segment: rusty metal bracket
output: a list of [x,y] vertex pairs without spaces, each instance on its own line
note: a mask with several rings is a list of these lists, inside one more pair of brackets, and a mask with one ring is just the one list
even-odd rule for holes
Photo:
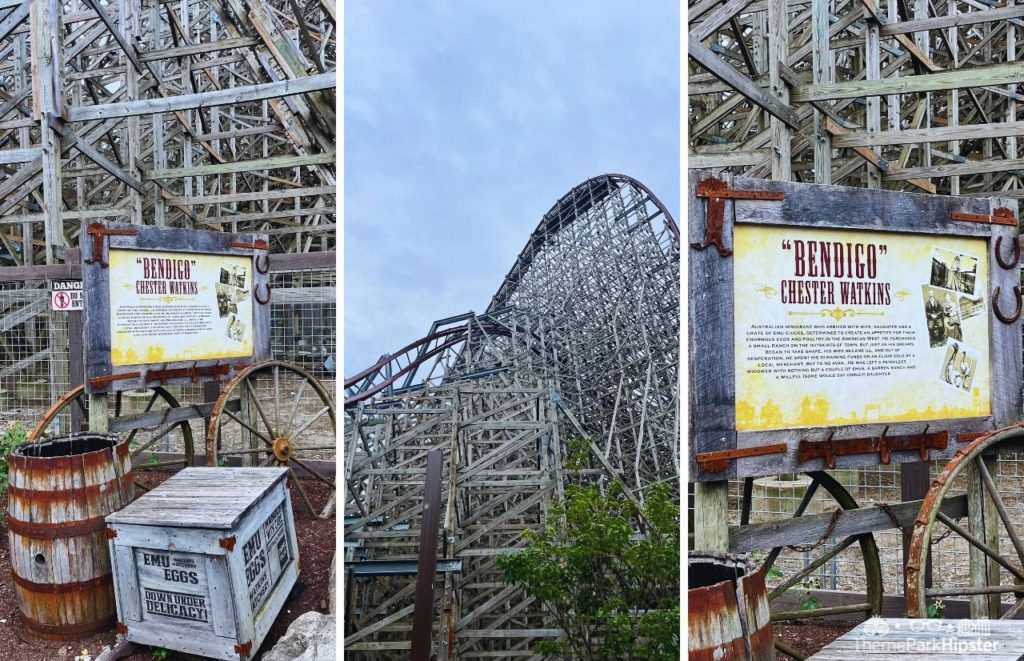
[[90,377],[89,380],[90,385],[98,388],[103,387],[113,382],[120,380],[134,379],[143,375],[139,372],[127,372],[127,373]]
[[137,236],[137,230],[131,229],[113,229],[101,223],[92,223],[87,226],[86,233],[93,237],[93,246],[92,257],[84,260],[85,264],[99,263],[101,268],[108,268],[109,265],[103,257],[106,237],[114,235],[121,236]]
[[117,620],[115,627],[116,633],[121,634],[128,634],[128,629],[127,625]]
[[193,383],[197,383],[201,377],[208,376],[212,376],[214,380],[219,381],[221,376],[229,374],[231,367],[229,364],[219,364],[199,367],[195,366],[183,368],[163,369],[159,370],[153,369],[147,370],[145,380],[147,382],[159,381],[161,385],[165,385],[169,381],[173,379],[184,378],[189,378]]
[[787,445],[783,443],[754,447],[698,453],[695,458],[701,470],[708,473],[717,473],[726,470],[733,459],[745,457],[784,453],[787,449]]
[[231,247],[235,248],[257,250],[269,250],[269,244],[263,240],[257,240],[253,242],[235,241],[231,243]]
[[1021,251],[1020,243],[1018,239],[1014,239],[1012,245],[1011,256],[1008,260],[1004,261],[1002,257],[1001,243],[1003,236],[997,236],[994,246],[994,252],[996,260],[1003,269],[1007,270],[1015,268],[1019,266]]
[[887,436],[888,425],[880,436],[837,440],[833,438],[834,434],[824,441],[814,441],[800,440],[798,447],[798,457],[801,462],[816,458],[824,458],[828,469],[836,469],[836,457],[861,454],[879,453],[881,462],[887,465],[891,460],[891,452],[898,451],[916,450],[924,461],[928,459],[931,449],[944,450],[948,445],[949,435],[947,431],[927,433],[927,426],[924,433],[899,436]]
[[252,643],[253,642],[249,641],[243,644],[236,644],[234,648],[241,658],[247,658],[251,655],[252,647]]
[[725,257],[732,255],[732,250],[725,247],[723,234],[724,228],[725,199],[766,200],[780,201],[784,199],[784,193],[775,191],[751,190],[742,190],[732,189],[722,180],[715,178],[709,178],[699,182],[696,187],[696,196],[708,199],[706,219],[705,237],[703,242],[695,242],[690,244],[693,249],[702,250],[714,245],[717,249],[720,256]]
[[[270,257],[268,253],[267,255],[255,255],[254,260],[254,266],[256,271],[260,274],[264,274],[268,273],[270,268],[269,263]],[[261,268],[260,258],[263,257],[263,265]]]
[[992,297],[992,309],[997,318],[1004,324],[1011,324],[1017,321],[1020,317],[1022,310],[1022,292],[1020,286],[1014,286],[1014,294],[1016,301],[1016,307],[1014,313],[1008,316],[1003,313],[999,307],[998,300],[1001,288],[997,286],[994,291]]
[[235,546],[236,542],[236,537],[234,535],[227,537],[219,539],[219,546],[226,549],[228,552],[232,551]]
[[114,528],[107,527],[105,533],[107,539],[112,539],[116,538],[118,533]]
[[993,429],[988,431],[976,432],[971,432],[961,433],[957,434],[957,443],[967,443],[972,442],[976,440],[982,436],[992,433]]
[[266,285],[267,294],[265,300],[259,296],[259,288],[258,284],[254,284],[253,294],[254,300],[261,305],[266,305],[270,300],[270,296],[271,286],[269,282]]
[[999,207],[994,210],[992,215],[988,215],[957,211],[951,212],[950,216],[951,220],[957,221],[976,222],[994,224],[1007,225],[1017,227],[1017,222],[1015,214],[1011,209],[1005,207]]

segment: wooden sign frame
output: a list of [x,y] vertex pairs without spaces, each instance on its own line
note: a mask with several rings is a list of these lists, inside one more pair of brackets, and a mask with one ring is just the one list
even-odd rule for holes
[[[1020,421],[1022,408],[1021,317],[1008,324],[998,320],[991,303],[996,286],[1000,288],[1000,307],[1007,316],[1015,310],[1014,293],[1020,293],[1020,267],[1000,267],[1013,252],[1018,237],[1016,200],[957,197],[770,181],[693,170],[689,171],[689,293],[688,336],[690,363],[690,481],[698,482],[922,460],[922,453],[914,450],[871,452],[801,460],[798,454],[799,443],[829,441],[839,448],[846,440],[919,435],[944,431],[945,448],[928,451],[930,459],[947,458],[979,433]],[[763,431],[736,431],[736,404],[733,229],[738,223],[813,229],[838,229],[986,239],[990,265],[985,297],[988,308],[991,415],[981,417],[799,428]],[[998,239],[1002,247],[1002,256],[993,252]]]
[[[121,391],[158,386],[226,380],[245,367],[270,359],[270,289],[268,236],[264,234],[240,234],[135,225],[122,223],[91,223],[83,223],[80,239],[84,299],[85,303],[83,333],[86,391],[91,394]],[[193,360],[114,366],[112,360],[110,273],[108,261],[111,249],[182,253],[204,255],[246,257],[251,259],[253,350],[250,355],[217,359]]]

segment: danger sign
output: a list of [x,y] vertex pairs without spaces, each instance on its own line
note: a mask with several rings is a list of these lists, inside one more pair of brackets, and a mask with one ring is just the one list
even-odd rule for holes
[[61,311],[84,310],[83,302],[82,283],[80,280],[58,280],[52,282],[51,299],[51,306],[53,311]]

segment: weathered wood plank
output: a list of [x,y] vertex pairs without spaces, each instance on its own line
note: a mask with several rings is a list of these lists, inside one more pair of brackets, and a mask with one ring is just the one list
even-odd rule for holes
[[[785,545],[802,544],[819,539],[828,531],[832,522],[833,512],[823,513],[729,528],[729,552],[738,553],[761,549],[770,549]],[[890,513],[895,517],[901,527],[912,527],[924,500],[914,500],[889,505],[888,511],[879,507],[866,507],[843,511],[839,516],[830,536],[841,539],[851,535],[894,529],[897,525]],[[942,511],[953,519],[967,515],[967,495],[948,497],[942,504]]]
[[804,103],[820,100],[850,99],[862,97],[917,93],[955,89],[974,88],[987,86],[1016,84],[1024,81],[1024,63],[1010,63],[898,78],[885,79],[874,81],[856,81],[800,86],[793,90],[791,101],[795,103]]
[[166,98],[150,99],[71,108],[68,112],[69,120],[73,122],[80,122],[118,117],[119,118],[133,116],[227,105],[307,93],[336,87],[336,74],[332,72],[297,79],[230,88]]
[[791,108],[768,94],[698,41],[690,40],[688,44],[688,55],[714,75],[754,103],[767,111],[784,122],[793,129],[799,130],[799,118]]

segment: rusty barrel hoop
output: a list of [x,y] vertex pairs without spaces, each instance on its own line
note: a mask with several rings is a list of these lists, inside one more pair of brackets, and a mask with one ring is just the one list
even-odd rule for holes
[[740,660],[769,661],[775,659],[770,618],[770,609],[763,571],[758,570],[744,555],[703,553],[691,553],[689,557],[688,624],[689,637],[688,656],[690,661],[723,661]]
[[39,637],[62,640],[74,639],[112,626],[116,619],[116,606],[104,517],[128,504],[135,497],[128,444],[112,434],[81,433],[20,446],[9,455],[8,518],[10,557],[14,585],[21,618],[29,630]]

